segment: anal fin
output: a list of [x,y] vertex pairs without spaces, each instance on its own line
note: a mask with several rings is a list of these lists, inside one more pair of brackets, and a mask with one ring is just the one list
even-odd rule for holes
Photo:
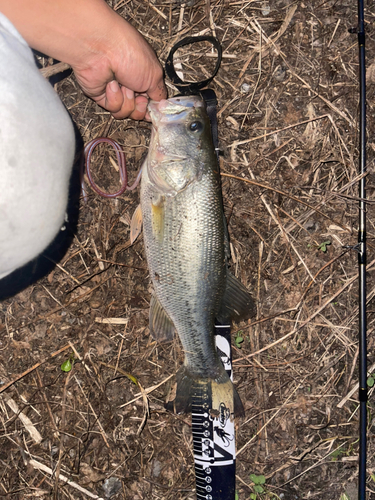
[[167,314],[164,309],[155,295],[152,295],[150,303],[149,324],[150,332],[155,341],[162,342],[168,342],[173,340],[175,332],[175,328],[173,323]]

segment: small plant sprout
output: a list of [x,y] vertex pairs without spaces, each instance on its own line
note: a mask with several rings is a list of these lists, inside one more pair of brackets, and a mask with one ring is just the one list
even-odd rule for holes
[[375,382],[375,374],[371,374],[367,379],[367,385],[370,389],[371,388],[374,386]]
[[345,494],[347,493],[343,493],[340,495],[340,499],[338,500],[350,500],[350,498]]
[[344,455],[344,451],[341,449],[337,449],[331,453],[330,457],[333,462],[338,461],[338,460],[343,453]]
[[318,245],[314,245],[308,244],[308,248],[310,248],[314,247],[323,252],[324,253],[326,253],[328,249],[327,248],[330,244],[331,246],[331,241],[329,240],[327,240]]
[[72,353],[68,359],[63,362],[61,366],[61,370],[64,372],[70,372],[72,369],[74,362],[74,354]]
[[323,252],[327,252],[327,246],[331,245],[331,241],[327,240],[327,241],[322,242],[317,248]]
[[250,495],[249,500],[280,500],[280,497],[274,493],[269,491],[265,486],[266,479],[264,475],[250,474],[250,480],[254,483],[253,490],[254,490]]
[[259,495],[263,493],[265,491],[263,487],[266,481],[265,476],[263,475],[250,474],[250,479],[254,484],[253,488],[255,492],[250,494],[250,499],[252,500],[256,500],[258,496]]
[[242,336],[243,332],[242,330],[241,330],[236,333],[235,342],[235,344],[238,349],[241,349],[243,341],[244,341],[244,337]]

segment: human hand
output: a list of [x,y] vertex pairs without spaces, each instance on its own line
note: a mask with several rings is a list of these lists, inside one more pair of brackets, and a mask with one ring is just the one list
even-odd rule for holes
[[137,120],[145,118],[148,99],[159,100],[168,96],[163,80],[163,71],[153,50],[138,31],[107,5],[105,0],[32,0],[0,0],[0,10],[12,22],[31,47],[56,59],[71,65],[84,92],[101,106],[111,112],[116,119],[130,117]]
[[136,120],[140,120],[145,118],[148,99],[159,100],[167,97],[167,93],[163,78],[163,70],[152,48],[140,34],[137,30],[132,27],[128,22],[113,12],[113,22],[111,26],[111,32],[103,43],[103,51],[91,54],[86,61],[73,67],[77,79],[85,94],[92,98],[98,105],[111,112],[116,119],[129,117]]
[[146,115],[146,109],[149,98],[158,101],[168,96],[163,79],[163,70],[153,50],[140,33],[121,17],[114,13],[111,32],[103,43],[103,53],[93,53],[83,64],[73,65],[74,72],[79,83],[86,95],[90,96],[98,105],[111,112],[116,119],[131,117],[136,120],[144,119]]

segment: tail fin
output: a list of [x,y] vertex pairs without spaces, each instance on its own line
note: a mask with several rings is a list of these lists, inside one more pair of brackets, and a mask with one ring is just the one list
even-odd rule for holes
[[168,395],[165,405],[166,409],[178,413],[191,413],[192,408],[191,405],[192,395],[194,391],[205,386],[210,400],[209,405],[212,409],[213,414],[224,406],[229,410],[230,414],[237,416],[244,416],[244,409],[240,398],[235,388],[224,368],[218,379],[203,379],[196,376],[192,375],[186,366],[183,366],[177,371],[175,383]]

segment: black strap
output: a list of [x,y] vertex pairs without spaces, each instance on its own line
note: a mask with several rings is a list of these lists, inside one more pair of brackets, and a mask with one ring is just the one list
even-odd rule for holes
[[[216,75],[220,66],[222,58],[222,50],[221,45],[217,38],[210,36],[191,36],[183,39],[176,43],[172,48],[167,58],[165,66],[167,75],[182,95],[199,94],[205,102],[207,111],[211,124],[212,137],[214,146],[218,161],[219,161],[218,132],[217,115],[217,100],[215,92],[211,89],[202,89],[210,83]],[[207,79],[197,82],[183,82],[178,76],[174,67],[173,56],[177,49],[183,46],[196,43],[202,41],[208,41],[216,48],[218,55],[215,68],[213,74]]]
[[[181,93],[185,95],[194,94],[198,93],[199,91],[210,83],[216,75],[220,66],[222,57],[222,50],[221,45],[217,38],[212,36],[191,36],[183,39],[178,42],[172,47],[165,64],[166,73],[172,82]],[[183,46],[199,42],[202,41],[208,41],[216,48],[218,55],[216,65],[213,74],[207,79],[197,82],[184,82],[178,76],[174,67],[173,57],[176,50]]]
[[207,113],[211,123],[211,128],[212,138],[218,162],[219,162],[219,157],[218,134],[217,109],[217,101],[215,92],[211,89],[205,89],[200,91],[200,94],[205,102],[206,106]]

